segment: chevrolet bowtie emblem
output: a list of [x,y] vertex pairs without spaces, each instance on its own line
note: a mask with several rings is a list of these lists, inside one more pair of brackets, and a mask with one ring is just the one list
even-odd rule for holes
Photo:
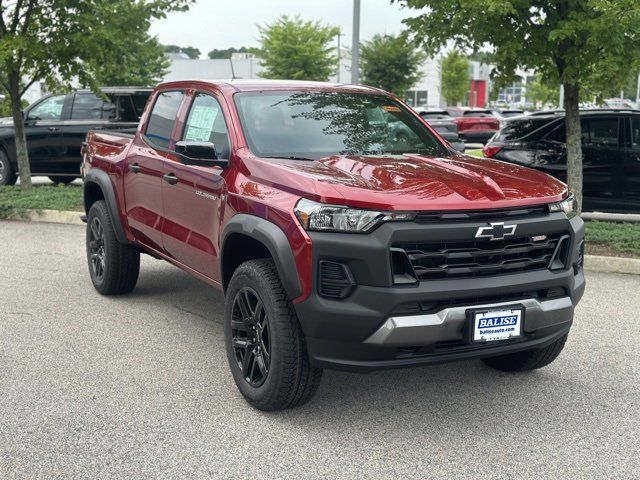
[[505,225],[504,222],[498,222],[496,223],[490,223],[489,226],[483,227],[479,227],[476,233],[475,238],[487,238],[492,241],[500,240],[504,240],[505,236],[509,236],[514,234],[518,225]]

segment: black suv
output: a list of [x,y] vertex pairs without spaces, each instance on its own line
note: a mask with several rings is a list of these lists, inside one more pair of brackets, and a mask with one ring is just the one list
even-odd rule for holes
[[[129,130],[133,133],[137,127],[140,117],[151,92],[151,88],[123,87],[106,87],[101,90],[104,97],[100,97],[87,90],[81,90],[66,94],[44,96],[29,106],[23,111],[28,152],[32,174],[46,176],[56,183],[69,183],[80,176],[81,146],[89,130]],[[12,117],[0,118],[0,185],[15,183],[18,170],[15,149],[15,134]]]
[[[584,210],[591,210],[621,212],[640,212],[640,110],[581,110],[581,116],[584,187]],[[539,169],[566,182],[566,152],[565,119],[563,110],[507,119],[499,131],[484,148],[484,156]]]

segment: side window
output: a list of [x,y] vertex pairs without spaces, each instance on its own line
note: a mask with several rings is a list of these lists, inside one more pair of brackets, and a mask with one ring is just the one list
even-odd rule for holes
[[43,101],[29,111],[27,119],[30,120],[43,120],[52,121],[61,120],[62,112],[66,97],[66,95],[57,95],[49,98]]
[[610,118],[597,118],[589,119],[583,127],[583,144],[594,146],[618,146],[619,141],[619,124],[617,116]]
[[563,143],[563,145],[566,141],[566,134],[565,127],[564,125],[560,125],[554,130],[546,137],[546,140],[559,143]]
[[176,116],[183,97],[183,92],[177,91],[159,93],[157,97],[149,118],[145,134],[148,140],[155,145],[162,148],[168,148]]
[[202,93],[197,93],[192,104],[185,127],[182,139],[186,141],[197,141],[212,142],[215,146],[219,157],[225,159],[230,157],[230,147],[228,131],[220,105],[216,98],[210,95]]
[[82,93],[80,94],[76,94],[73,103],[71,114],[71,120],[94,120],[115,118],[115,106],[108,102],[103,101],[102,99],[93,94],[89,94]]
[[636,149],[640,149],[640,118],[632,118],[631,129],[631,139],[632,147]]

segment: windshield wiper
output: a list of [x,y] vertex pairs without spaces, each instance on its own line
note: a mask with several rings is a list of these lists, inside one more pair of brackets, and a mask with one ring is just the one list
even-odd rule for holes
[[283,159],[292,160],[314,161],[316,160],[311,158],[306,157],[296,156],[286,156],[288,155],[278,156],[275,155],[271,156],[261,156],[261,158]]

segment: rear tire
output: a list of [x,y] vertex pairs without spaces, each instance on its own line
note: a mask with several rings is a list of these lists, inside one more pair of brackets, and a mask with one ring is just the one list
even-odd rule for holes
[[134,289],[138,279],[140,264],[140,251],[135,247],[119,243],[116,237],[112,222],[105,202],[101,200],[95,202],[90,208],[87,219],[86,247],[89,270],[92,282],[97,291],[104,295],[115,295],[129,293]]
[[482,359],[485,364],[497,370],[508,372],[517,372],[533,370],[547,366],[557,358],[563,349],[569,334],[565,335],[544,348],[527,350],[510,354]]
[[73,182],[76,178],[77,177],[57,176],[50,176],[48,177],[54,184],[59,185],[68,185]]
[[299,406],[309,401],[317,390],[323,370],[310,365],[305,340],[292,304],[283,288],[273,261],[265,259],[248,261],[240,265],[234,273],[226,292],[224,326],[225,345],[229,364],[236,385],[247,401],[258,410],[273,411]]
[[10,161],[4,151],[0,150],[0,186],[7,185],[13,185],[16,183],[17,179],[16,173],[14,171]]

